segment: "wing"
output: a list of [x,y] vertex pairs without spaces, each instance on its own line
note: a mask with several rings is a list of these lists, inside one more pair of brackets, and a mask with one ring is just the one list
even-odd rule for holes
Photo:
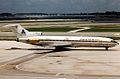
[[51,47],[60,48],[70,47],[72,44],[73,43],[62,41],[53,41],[45,40],[41,40],[38,38],[33,38],[28,40],[28,38],[19,38],[19,42],[21,42],[34,45],[41,46],[45,46],[43,47],[47,46]]

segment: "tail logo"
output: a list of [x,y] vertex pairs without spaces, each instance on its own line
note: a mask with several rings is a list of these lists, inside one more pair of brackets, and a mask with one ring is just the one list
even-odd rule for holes
[[21,31],[21,35],[22,34],[26,35],[26,33],[24,29]]

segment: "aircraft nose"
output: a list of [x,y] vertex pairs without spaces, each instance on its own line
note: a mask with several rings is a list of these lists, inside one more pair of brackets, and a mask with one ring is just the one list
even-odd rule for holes
[[114,40],[110,41],[118,45],[120,44],[116,41]]
[[117,44],[119,45],[118,41]]
[[120,44],[116,41],[113,42],[116,43],[118,45]]

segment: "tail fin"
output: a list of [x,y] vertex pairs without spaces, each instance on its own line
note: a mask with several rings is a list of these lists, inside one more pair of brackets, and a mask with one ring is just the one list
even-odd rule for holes
[[19,24],[11,24],[3,26],[10,29],[16,34],[17,37],[25,37],[29,35],[29,31],[28,31],[25,29]]

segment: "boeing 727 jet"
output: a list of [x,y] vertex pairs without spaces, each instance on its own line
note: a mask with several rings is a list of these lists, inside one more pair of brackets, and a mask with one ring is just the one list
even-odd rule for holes
[[118,42],[110,38],[100,37],[91,37],[75,36],[46,36],[42,35],[42,32],[30,32],[22,27],[20,24],[11,24],[3,26],[10,29],[16,34],[17,38],[17,41],[20,42],[26,43],[39,46],[49,46],[56,47],[56,49],[68,47],[103,47],[107,50],[109,49],[107,48],[113,47],[119,44],[118,43]]

